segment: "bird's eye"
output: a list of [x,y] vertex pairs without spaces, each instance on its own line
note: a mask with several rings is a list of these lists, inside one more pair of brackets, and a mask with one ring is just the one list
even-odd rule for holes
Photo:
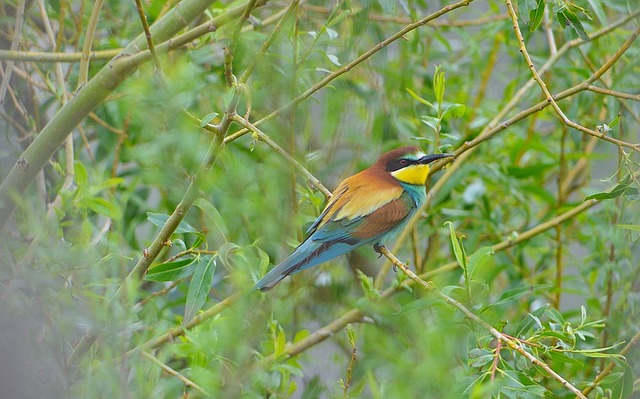
[[404,159],[400,159],[399,161],[400,165],[405,166],[407,166],[409,164],[408,160]]

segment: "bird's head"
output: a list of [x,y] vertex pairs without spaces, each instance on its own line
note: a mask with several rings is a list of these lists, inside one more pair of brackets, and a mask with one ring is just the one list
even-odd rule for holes
[[434,154],[426,155],[420,148],[413,146],[409,146],[399,148],[383,154],[376,164],[385,168],[383,169],[401,183],[413,185],[424,185],[428,176],[430,169],[429,164],[439,159],[454,156],[450,154]]

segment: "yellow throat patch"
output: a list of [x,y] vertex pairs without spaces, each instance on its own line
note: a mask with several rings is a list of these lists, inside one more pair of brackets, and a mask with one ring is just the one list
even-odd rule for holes
[[390,173],[394,178],[403,183],[414,185],[424,185],[428,176],[430,169],[429,165],[425,164],[415,164],[395,171]]

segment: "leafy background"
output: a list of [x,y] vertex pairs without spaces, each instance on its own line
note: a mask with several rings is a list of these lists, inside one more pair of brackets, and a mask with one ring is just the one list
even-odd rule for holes
[[[638,169],[640,93],[638,6],[634,1],[462,1],[457,3],[416,1],[263,2],[233,3],[200,0],[133,2],[7,0],[0,5],[2,78],[0,219],[2,224],[0,291],[0,391],[3,397],[281,397],[308,398],[362,397],[633,398],[640,392],[637,342],[640,338]],[[288,279],[269,293],[248,292],[254,282],[296,246],[325,203],[325,195],[344,178],[372,164],[382,152],[406,144],[420,145],[427,152],[453,152],[457,159],[445,168],[439,163],[428,183],[429,205],[390,249],[423,279],[416,283],[368,247]],[[142,29],[148,24],[156,51],[150,51]]]

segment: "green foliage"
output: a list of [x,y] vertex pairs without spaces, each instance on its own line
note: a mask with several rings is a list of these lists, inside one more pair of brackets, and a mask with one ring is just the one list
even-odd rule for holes
[[[105,84],[90,95],[105,99],[95,108],[79,101],[80,52],[96,2],[28,2],[17,51],[0,50],[4,72],[9,57],[18,57],[0,115],[0,198],[14,198],[17,207],[0,238],[0,349],[4,362],[24,380],[0,374],[0,388],[17,386],[11,397],[376,398],[573,398],[577,395],[541,366],[500,340],[485,326],[391,268],[369,247],[289,277],[266,294],[250,290],[257,280],[294,250],[327,201],[300,169],[304,168],[330,190],[346,177],[371,165],[382,152],[403,145],[419,145],[429,153],[455,153],[456,159],[443,170],[433,169],[428,182],[429,204],[408,232],[386,246],[411,269],[591,398],[637,398],[638,378],[640,195],[637,128],[640,112],[635,88],[640,87],[637,41],[626,43],[637,28],[638,8],[629,1],[518,0],[515,4],[529,54],[564,115],[583,129],[567,127],[533,81],[503,2],[477,2],[447,8],[442,16],[411,27],[412,23],[452,3],[376,1],[303,2],[287,13],[288,3],[259,4],[248,19],[226,13],[242,4],[194,0],[141,2],[153,31],[161,71],[144,52],[145,37],[118,57],[103,51],[123,49],[143,32],[132,2],[106,1],[97,22],[88,77],[107,76]],[[0,6],[1,49],[10,49],[19,1]],[[9,171],[33,172],[35,156],[46,166],[28,189],[13,190]],[[73,149],[63,143],[62,99],[67,109],[85,118],[72,133]],[[35,140],[56,154],[22,157]],[[62,64],[35,58],[30,52],[50,52],[49,57],[77,57]],[[135,62],[135,72],[118,76],[120,62]],[[260,128],[261,134],[241,128],[238,115]],[[187,20],[184,16],[197,6],[207,10]],[[50,22],[56,43],[50,44],[46,24]],[[213,26],[196,27],[217,17]]]

